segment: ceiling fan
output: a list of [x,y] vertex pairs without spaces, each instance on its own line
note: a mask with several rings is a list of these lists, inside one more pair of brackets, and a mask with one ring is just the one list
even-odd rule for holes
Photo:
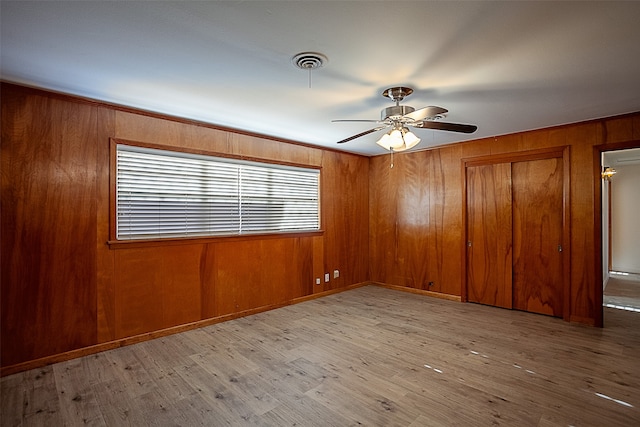
[[389,98],[397,104],[382,110],[380,120],[335,120],[331,122],[370,122],[377,123],[381,125],[339,141],[338,143],[345,143],[352,140],[383,129],[392,128],[390,132],[384,134],[376,143],[386,149],[392,151],[403,151],[411,148],[420,142],[419,138],[409,131],[408,126],[417,128],[432,129],[465,133],[474,133],[477,129],[476,125],[441,122],[439,120],[445,117],[448,110],[435,106],[429,106],[416,110],[410,106],[399,104],[405,97],[413,93],[413,89],[406,87],[393,87],[385,90],[382,95]]

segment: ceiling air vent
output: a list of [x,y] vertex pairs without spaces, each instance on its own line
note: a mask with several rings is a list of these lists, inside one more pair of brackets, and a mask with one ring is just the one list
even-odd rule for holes
[[328,60],[326,56],[322,54],[314,52],[303,52],[294,56],[292,59],[293,64],[298,68],[303,70],[307,70],[309,74],[309,88],[311,88],[311,71],[315,70],[322,67]]

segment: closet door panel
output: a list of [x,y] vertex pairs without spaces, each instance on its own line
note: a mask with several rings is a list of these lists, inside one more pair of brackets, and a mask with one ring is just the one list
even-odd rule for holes
[[563,313],[563,278],[561,245],[562,241],[563,195],[563,163],[560,157],[522,162],[513,162],[512,167],[513,207],[513,308],[526,311],[562,317]]
[[467,237],[468,241],[467,268],[467,301],[507,308],[512,308],[512,220],[511,167],[510,163],[502,163],[467,167]]

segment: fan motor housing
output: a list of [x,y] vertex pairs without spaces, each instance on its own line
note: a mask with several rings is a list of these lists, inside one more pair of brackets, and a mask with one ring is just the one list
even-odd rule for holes
[[381,120],[385,120],[392,117],[398,117],[403,116],[412,112],[416,110],[413,107],[405,105],[397,105],[391,106],[386,108],[381,111]]

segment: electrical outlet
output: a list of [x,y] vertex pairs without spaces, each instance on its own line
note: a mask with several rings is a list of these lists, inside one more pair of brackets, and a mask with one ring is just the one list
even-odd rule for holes
[[316,278],[316,285],[320,285],[321,284],[321,280],[320,278]]
[[339,278],[340,274],[339,275],[339,270],[334,270],[333,275],[333,277],[334,279]]
[[330,280],[330,275],[331,274],[327,273],[325,275],[325,282],[329,282]]

